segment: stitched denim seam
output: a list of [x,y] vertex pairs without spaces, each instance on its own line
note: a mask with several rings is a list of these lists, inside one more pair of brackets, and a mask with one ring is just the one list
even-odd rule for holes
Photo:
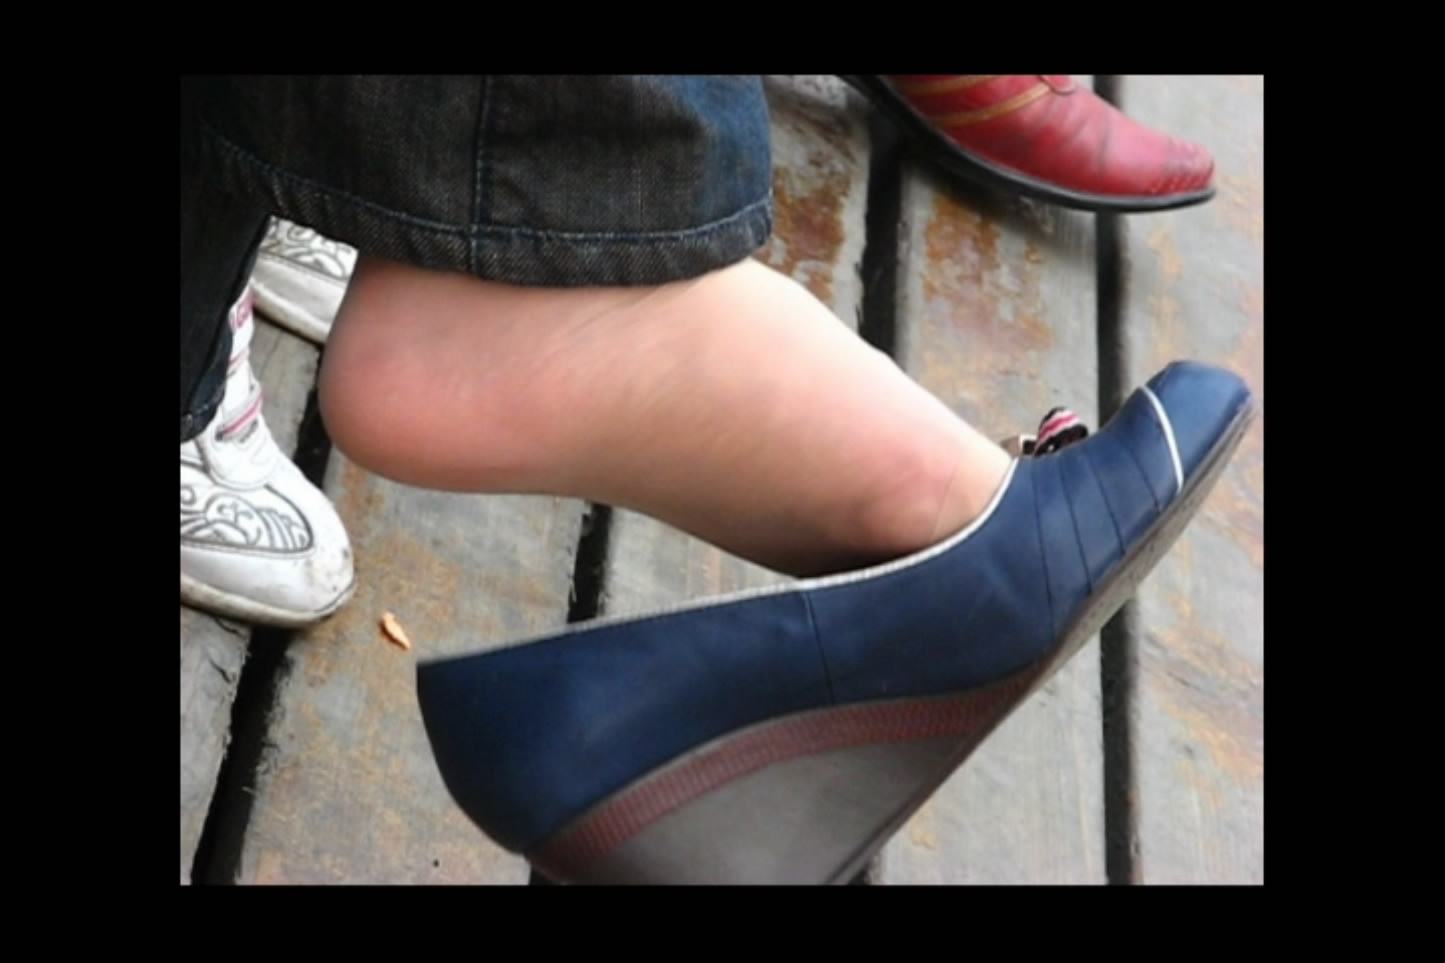
[[542,230],[521,226],[487,225],[471,230],[396,211],[359,196],[323,185],[272,164],[241,147],[207,125],[202,125],[209,136],[223,149],[295,187],[358,204],[378,216],[437,234],[492,240],[504,238],[590,243],[621,242],[632,244],[666,244],[719,232],[768,208],[774,199],[770,188],[766,196],[727,216],[695,227],[665,231],[637,232],[573,232]]
[[476,274],[480,263],[479,232],[484,219],[484,212],[490,210],[490,169],[486,158],[488,127],[491,104],[491,84],[489,75],[481,79],[481,101],[475,134],[474,151],[475,163],[473,209],[469,250],[470,270]]

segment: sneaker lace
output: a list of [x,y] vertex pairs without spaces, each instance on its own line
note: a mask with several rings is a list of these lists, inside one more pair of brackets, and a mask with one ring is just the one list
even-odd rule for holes
[[240,435],[257,420],[261,413],[263,404],[263,388],[250,366],[249,362],[251,334],[247,327],[254,324],[252,313],[251,294],[249,288],[233,311],[230,322],[239,340],[239,348],[230,359],[227,374],[228,382],[244,370],[246,381],[246,393],[244,402],[236,409],[235,413],[221,423],[217,431],[217,440],[223,441],[232,439]]

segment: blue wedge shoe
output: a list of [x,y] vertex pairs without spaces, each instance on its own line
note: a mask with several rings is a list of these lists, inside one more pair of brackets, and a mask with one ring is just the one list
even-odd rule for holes
[[1134,393],[1108,425],[1089,437],[1058,418],[1024,445],[989,508],[966,529],[934,547],[883,566],[703,602],[644,617],[598,620],[513,647],[419,664],[418,693],[430,744],[450,795],[483,832],[560,883],[840,883],[848,881],[998,725],[1112,616],[1177,538],[1227,463],[1257,409],[1246,385],[1231,372],[1195,363],[1175,363]]

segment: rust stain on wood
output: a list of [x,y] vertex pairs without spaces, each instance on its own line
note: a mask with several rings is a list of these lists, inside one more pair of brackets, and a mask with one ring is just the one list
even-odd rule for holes
[[927,295],[944,297],[955,312],[952,320],[967,336],[976,350],[967,353],[983,371],[1051,348],[1054,336],[1046,320],[1040,285],[1044,256],[1032,244],[1024,247],[1026,265],[1012,258],[1005,261],[999,256],[1000,225],[939,195],[925,237],[928,262],[932,269],[924,282]]
[[923,279],[925,297],[931,300],[940,297],[956,298],[967,293],[985,291],[999,267],[998,248],[1001,230],[997,224],[976,211],[960,206],[943,193],[934,196],[925,231],[925,262],[929,268]]
[[1046,410],[1049,387],[1038,375],[1040,360],[1055,348],[1055,335],[1047,320],[1041,283],[1048,270],[1048,256],[1032,243],[1005,238],[1004,227],[995,218],[963,206],[945,194],[932,197],[923,231],[923,251],[927,270],[922,280],[925,336],[918,337],[910,366],[916,378],[979,429],[992,434],[1009,434],[1021,430],[1015,420],[1021,411]]
[[824,304],[831,304],[833,297],[833,273],[845,235],[842,213],[842,201],[853,179],[843,170],[829,169],[810,157],[807,169],[800,172],[791,167],[776,167],[773,178],[775,230],[758,258],[770,266],[802,283]]

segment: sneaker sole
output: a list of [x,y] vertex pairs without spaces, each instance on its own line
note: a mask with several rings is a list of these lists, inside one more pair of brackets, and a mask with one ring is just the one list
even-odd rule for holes
[[997,727],[1058,671],[1121,608],[1183,532],[1217,482],[1261,407],[1251,398],[1185,487],[1061,636],[1052,656],[990,687],[947,695],[864,703],[811,711],[768,721],[718,739],[652,771],[595,806],[526,857],[552,880],[581,883],[686,884],[843,884],[849,882]]
[[281,628],[304,628],[319,622],[334,614],[353,597],[358,583],[355,576],[346,588],[335,600],[323,607],[312,611],[300,611],[269,606],[247,598],[220,591],[181,574],[181,600],[183,604],[210,614],[255,624]]
[[319,346],[324,346],[328,340],[331,324],[319,321],[313,314],[277,292],[253,275],[252,283],[255,310],[274,323]]

